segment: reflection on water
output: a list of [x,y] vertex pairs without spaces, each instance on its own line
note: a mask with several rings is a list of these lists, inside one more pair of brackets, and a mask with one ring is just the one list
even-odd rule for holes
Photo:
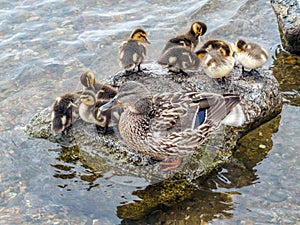
[[281,91],[283,92],[283,95],[286,99],[289,104],[293,105],[300,106],[300,56],[290,54],[280,48],[278,48],[276,52],[274,64],[272,69],[275,77],[276,77],[280,84]]
[[[255,223],[294,224],[299,220],[299,187],[298,183],[300,162],[297,150],[299,141],[299,58],[279,50],[275,51],[280,40],[275,17],[268,1],[217,1],[213,0],[165,1],[139,1],[131,3],[127,1],[106,1],[42,0],[15,1],[5,0],[0,2],[0,46],[1,50],[0,63],[1,71],[0,78],[0,183],[0,221],[4,224],[133,224],[175,224],[175,221],[188,224],[204,224],[208,221],[217,224],[251,224]],[[120,68],[116,59],[119,43],[126,38],[134,27],[143,26],[149,33],[150,46],[147,61],[155,61],[166,40],[176,33],[184,32],[192,21],[200,19],[208,25],[208,31],[201,41],[211,38],[224,38],[233,41],[239,37],[254,40],[264,45],[275,60],[271,58],[265,66],[273,65],[273,70],[290,105],[285,105],[280,116],[251,133],[240,141],[233,162],[208,179],[198,180],[193,183],[163,181],[152,186],[142,179],[117,176],[111,172],[109,167],[95,169],[90,167],[88,162],[84,161],[76,148],[66,148],[43,140],[31,139],[23,133],[23,126],[36,112],[50,105],[56,97],[63,92],[78,90],[78,75],[87,68],[94,72],[99,80],[117,72]]]

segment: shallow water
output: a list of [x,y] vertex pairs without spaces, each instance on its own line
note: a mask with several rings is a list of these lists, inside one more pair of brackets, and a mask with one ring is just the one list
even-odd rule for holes
[[[292,56],[279,49],[280,41],[275,15],[268,1],[216,1],[212,0],[192,1],[140,1],[133,3],[122,1],[60,1],[56,0],[40,1],[31,0],[17,1],[3,0],[0,4],[0,65],[2,72],[0,76],[0,183],[0,224],[7,224],[147,224],[203,224],[207,222],[214,224],[300,224],[299,189],[298,181],[300,168],[299,154],[300,102],[299,57]],[[240,37],[258,42],[265,46],[271,56],[265,67],[273,67],[274,73],[279,81],[286,100],[281,115],[242,139],[237,149],[234,162],[226,167],[203,183],[196,184],[193,190],[187,189],[190,194],[189,199],[167,208],[153,209],[153,213],[135,222],[123,218],[130,218],[130,203],[137,202],[155,187],[136,178],[132,184],[131,178],[118,176],[89,168],[80,158],[75,149],[70,153],[59,145],[43,140],[30,138],[24,132],[24,126],[36,112],[52,104],[53,100],[62,93],[79,89],[78,76],[84,71],[88,69],[94,72],[99,80],[104,79],[120,70],[117,60],[117,52],[120,42],[128,36],[133,28],[142,25],[149,34],[150,46],[147,61],[154,61],[158,56],[165,41],[175,34],[185,32],[193,20],[201,20],[207,24],[208,30],[202,41],[212,38],[223,38],[233,41]],[[160,198],[154,194],[151,198]]]

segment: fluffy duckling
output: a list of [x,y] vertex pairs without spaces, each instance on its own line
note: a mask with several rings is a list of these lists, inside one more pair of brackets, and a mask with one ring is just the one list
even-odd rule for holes
[[104,104],[112,99],[117,93],[117,89],[114,87],[108,84],[102,84],[102,85],[101,89],[98,90],[96,94],[96,97],[97,101],[103,102],[103,104]]
[[187,73],[183,71],[186,70],[194,70],[198,69],[199,65],[199,59],[196,54],[189,49],[185,47],[180,46],[177,46],[170,48],[165,52],[162,54],[158,60],[158,63],[166,67],[171,71],[177,73],[181,73],[185,75],[187,75]]
[[[110,85],[106,84],[102,84],[96,81],[95,77],[93,73],[89,71],[85,71],[87,72],[83,72],[80,77],[80,80],[83,86],[83,90],[91,89],[94,90],[95,93],[101,93],[101,98],[103,97],[108,98],[112,98],[116,95],[117,91],[116,88]],[[98,91],[103,90],[100,92]]]
[[110,114],[108,113],[103,113],[100,117],[98,114],[98,108],[106,102],[98,101],[97,101],[95,93],[93,90],[89,89],[82,92],[81,96],[80,94],[81,103],[79,106],[79,114],[82,120],[86,121],[84,122],[95,124],[96,126],[97,131],[102,134],[105,134],[107,130],[108,124],[110,120]]
[[89,71],[85,71],[87,72],[82,73],[80,77],[80,80],[83,86],[83,90],[87,90],[89,89],[94,91],[95,92],[97,101],[100,99],[106,103],[105,101],[109,101],[112,98],[117,94],[117,89],[114,87],[108,84],[102,84],[96,81],[94,74]]
[[255,43],[247,43],[243,40],[239,39],[235,44],[234,46],[237,54],[237,58],[238,62],[242,65],[242,71],[244,74],[245,70],[245,69],[249,69],[252,71],[260,67],[267,62],[269,56],[267,51],[261,46]]
[[79,98],[80,95],[76,93],[75,94],[71,93],[67,93],[57,98],[56,99],[52,106],[51,119],[51,130],[56,133],[60,133],[63,131],[73,123],[78,117],[78,107],[76,103]]
[[96,124],[96,126],[98,133],[105,134],[107,131],[109,126],[115,125],[119,118],[122,111],[118,110],[113,110],[99,111],[98,108],[110,101],[115,96],[117,92],[114,88],[107,84],[104,84],[102,89],[100,89],[96,94],[93,89],[87,89],[83,91],[80,97],[81,103],[79,106],[79,114],[82,119],[86,122]]
[[199,42],[199,37],[205,34],[207,30],[207,27],[205,23],[198,21],[192,24],[189,31],[187,33],[179,35],[175,37],[170,39],[167,43],[162,52],[162,54],[171,48],[178,45],[189,48],[192,52],[195,49]]
[[196,54],[200,60],[200,64],[202,67],[205,73],[212,78],[222,78],[222,80],[233,70],[235,63],[234,53],[230,44],[224,41],[220,40],[215,40],[211,41],[208,41],[210,42],[204,44],[204,47],[197,51]]
[[80,77],[81,84],[83,85],[83,90],[89,89],[91,88],[97,92],[97,91],[101,89],[102,85],[96,81],[95,77],[93,73],[89,71],[86,71],[82,73]]
[[131,71],[132,71],[137,67],[139,72],[141,70],[140,66],[143,62],[146,56],[147,46],[147,45],[151,43],[147,40],[147,35],[146,33],[143,29],[139,28],[134,30],[133,31],[128,39],[121,44],[119,48],[119,54],[120,66],[124,68],[126,72]]
[[223,48],[226,52],[226,55],[234,57],[234,49],[233,44],[224,40],[217,39],[213,39],[205,42],[201,47],[201,49],[203,49],[209,51],[211,50]]

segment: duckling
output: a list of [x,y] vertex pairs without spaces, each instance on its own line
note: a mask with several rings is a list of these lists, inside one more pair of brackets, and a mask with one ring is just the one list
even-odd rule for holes
[[235,43],[234,47],[237,54],[237,58],[238,62],[242,65],[242,72],[245,73],[245,68],[251,70],[250,73],[254,71],[258,68],[260,67],[267,62],[269,56],[267,51],[261,46],[255,43],[247,43],[243,40],[240,39]]
[[134,30],[133,31],[128,39],[121,44],[119,48],[119,54],[120,66],[124,68],[126,72],[131,71],[132,71],[137,67],[138,71],[142,71],[140,66],[143,62],[146,56],[147,49],[147,45],[151,43],[147,40],[147,35],[145,31],[143,29],[139,28]]
[[116,88],[110,85],[106,84],[102,84],[96,81],[95,77],[93,73],[89,71],[85,71],[87,72],[83,72],[80,77],[80,80],[83,86],[83,90],[86,90],[91,88],[96,93],[98,93],[100,89],[101,90],[102,90],[101,94],[102,96],[100,97],[105,97],[103,96],[104,94],[106,98],[112,98],[116,95],[117,91]]
[[208,44],[204,44],[205,48],[202,48],[196,52],[196,54],[200,60],[200,64],[202,67],[205,73],[212,78],[222,78],[223,81],[225,76],[226,76],[233,70],[235,63],[234,53],[231,47],[228,43],[221,41],[213,41]]
[[103,104],[111,100],[117,93],[117,89],[114,87],[108,84],[102,84],[102,85],[101,89],[97,91],[96,96],[97,101],[99,101],[103,102]]
[[178,45],[189,48],[192,52],[195,49],[199,42],[199,37],[205,34],[207,30],[207,27],[205,23],[198,21],[192,24],[189,31],[187,33],[179,35],[175,37],[170,39],[167,43],[162,52],[163,55],[169,48],[170,48]]
[[187,73],[183,70],[194,70],[198,69],[199,65],[199,59],[196,54],[189,49],[185,47],[179,46],[170,47],[167,51],[162,54],[158,60],[158,63],[166,67],[171,71],[177,73],[181,73],[185,75],[187,75]]
[[235,55],[233,44],[224,40],[217,39],[213,39],[205,42],[200,48],[209,51],[215,49],[219,49],[223,47],[223,48],[225,51],[227,56],[231,56],[234,57],[234,53]]
[[107,84],[102,84],[96,81],[94,74],[89,71],[85,71],[87,72],[82,73],[80,77],[80,80],[83,86],[83,90],[85,90],[90,89],[94,91],[96,95],[96,99],[105,99],[108,101],[116,95],[117,91],[117,90],[114,86]]
[[79,114],[82,120],[86,121],[84,122],[95,124],[96,126],[97,131],[103,134],[106,132],[109,119],[109,118],[105,116],[101,117],[101,119],[100,120],[96,118],[97,109],[104,103],[101,103],[97,102],[97,101],[94,91],[90,89],[86,89],[88,90],[83,91],[81,95],[80,94],[81,103],[79,106]]
[[95,77],[93,73],[89,71],[86,71],[82,73],[80,77],[81,84],[83,85],[83,90],[85,90],[91,88],[97,92],[97,91],[101,89],[102,85],[96,81]]
[[51,119],[51,130],[56,133],[60,133],[62,132],[74,122],[78,117],[78,109],[77,100],[79,100],[79,98],[80,94],[76,93],[68,93],[63,95],[62,95],[56,99],[52,106]]
[[[98,133],[103,134],[107,132],[109,126],[113,126],[118,120],[119,117],[121,112],[114,110],[114,112],[110,111],[112,110],[101,111],[97,110],[100,109],[98,108],[110,101],[116,94],[116,92],[112,93],[112,92],[107,93],[104,89],[99,90],[96,94],[93,89],[85,89],[80,96],[81,102],[79,106],[79,114],[82,120],[86,122],[95,124],[97,129]],[[113,115],[113,120],[112,118]]]

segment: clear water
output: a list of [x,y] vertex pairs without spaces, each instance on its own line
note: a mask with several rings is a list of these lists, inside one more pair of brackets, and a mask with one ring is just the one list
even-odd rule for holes
[[[300,170],[299,149],[300,123],[298,119],[300,115],[299,102],[299,59],[285,54],[281,56],[276,54],[280,41],[276,18],[268,1],[217,1],[213,0],[165,1],[122,1],[90,0],[86,1],[60,0],[27,0],[21,1],[1,0],[0,5],[0,68],[0,166],[0,224],[188,224],[287,224],[300,224],[299,183]],[[233,41],[240,37],[258,42],[265,46],[271,56],[265,68],[279,64],[276,74],[280,80],[287,101],[280,116],[242,141],[237,150],[236,158],[243,166],[229,165],[193,191],[189,199],[167,208],[156,209],[150,215],[135,222],[123,219],[131,216],[120,213],[125,205],[141,200],[137,193],[152,189],[137,178],[134,183],[130,183],[126,177],[117,177],[112,174],[90,169],[78,158],[64,153],[62,146],[43,140],[30,138],[24,132],[24,126],[36,112],[52,104],[53,100],[62,93],[79,89],[78,78],[81,73],[88,69],[94,72],[100,81],[120,70],[117,59],[118,46],[130,33],[133,28],[141,26],[149,33],[150,46],[147,61],[154,61],[158,56],[166,40],[175,34],[185,32],[194,20],[201,20],[207,24],[208,30],[202,41],[212,38],[223,38]],[[289,76],[281,76],[287,72]],[[154,199],[160,197],[153,195]]]

